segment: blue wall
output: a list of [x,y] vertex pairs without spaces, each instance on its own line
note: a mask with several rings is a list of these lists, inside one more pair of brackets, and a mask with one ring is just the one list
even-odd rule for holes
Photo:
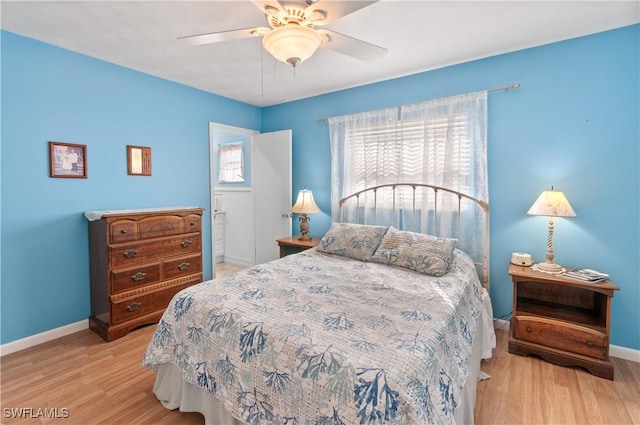
[[293,194],[305,187],[313,190],[315,199],[325,214],[314,214],[310,234],[322,235],[330,226],[330,152],[328,123],[317,123],[316,119],[410,103],[520,82],[521,89],[489,94],[489,164],[491,223],[491,293],[496,318],[511,313],[512,285],[506,269],[512,251],[530,252],[536,261],[545,261],[547,218],[528,216],[526,212],[542,191],[554,186],[564,192],[577,214],[574,219],[557,219],[554,239],[555,261],[566,266],[596,268],[609,273],[621,289],[613,299],[611,344],[640,350],[640,233],[639,220],[640,190],[639,25],[629,27],[513,53],[262,109],[263,132],[291,128],[293,132]]
[[[88,229],[83,211],[94,210],[172,206],[201,206],[207,209],[203,221],[203,256],[205,277],[211,278],[210,194],[209,175],[209,121],[259,130],[261,125],[259,108],[157,78],[6,32],[1,32],[2,74],[2,145],[1,180],[2,184],[1,339],[4,343],[86,319],[90,313],[89,288]],[[48,141],[61,141],[87,145],[87,179],[49,178]],[[126,144],[152,147],[152,177],[127,176]]]
[[[597,268],[610,273],[622,290],[614,296],[611,343],[640,350],[640,246],[640,114],[639,25],[634,26],[262,109],[239,103],[7,33],[2,31],[2,191],[1,330],[4,343],[85,319],[89,315],[87,227],[82,210],[180,205],[205,205],[204,253],[205,273],[210,276],[209,180],[208,121],[265,131],[293,129],[293,196],[304,187],[312,189],[316,200],[325,213],[312,216],[311,235],[321,236],[330,226],[330,153],[327,123],[317,123],[315,119],[409,103],[520,82],[521,89],[489,95],[489,150],[491,221],[491,293],[496,317],[510,313],[512,289],[506,270],[511,251],[529,251],[538,262],[544,259],[547,219],[525,215],[539,193],[553,185],[564,192],[579,216],[556,220],[555,244],[556,262],[568,266]],[[88,179],[49,179],[47,143],[50,139],[88,145]],[[153,177],[126,176],[126,144],[149,146],[153,149]]]

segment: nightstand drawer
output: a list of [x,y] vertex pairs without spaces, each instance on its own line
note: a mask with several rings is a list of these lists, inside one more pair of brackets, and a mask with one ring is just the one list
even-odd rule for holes
[[575,325],[551,319],[532,316],[516,316],[515,321],[515,338],[583,355],[605,360],[607,356],[607,343],[606,336],[602,333],[589,328]]

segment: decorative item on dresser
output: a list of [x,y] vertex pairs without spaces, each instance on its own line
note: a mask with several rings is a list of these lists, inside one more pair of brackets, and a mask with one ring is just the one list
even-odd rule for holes
[[538,271],[531,268],[510,264],[509,273],[512,277],[514,287],[513,296],[513,316],[510,327],[509,352],[522,355],[534,354],[552,363],[567,366],[581,366],[597,376],[613,380],[614,368],[609,358],[610,317],[611,303],[614,291],[620,289],[610,280],[593,283],[568,278],[562,275],[555,275]]
[[157,322],[173,296],[182,289],[202,281],[202,253],[201,218],[204,208],[181,207],[110,211],[89,211],[84,213],[89,222],[91,313],[89,320],[90,328],[107,341],[122,337],[131,330],[142,325]]

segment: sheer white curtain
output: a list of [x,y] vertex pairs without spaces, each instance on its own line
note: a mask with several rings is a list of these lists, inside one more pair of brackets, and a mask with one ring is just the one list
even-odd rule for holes
[[243,143],[233,143],[229,144],[219,145],[218,150],[219,163],[218,174],[218,181],[221,183],[233,183],[244,182],[244,168],[243,147]]
[[[487,92],[483,91],[380,110],[329,118],[332,155],[332,221],[340,221],[338,203],[341,198],[363,189],[387,183],[424,183],[452,189],[488,203],[487,144]],[[377,209],[373,209],[373,196],[360,199],[360,211],[345,209],[346,221],[354,222],[357,214],[361,221],[370,224],[391,224],[404,229],[448,237],[460,237],[459,247],[476,258],[481,258],[484,233],[484,212],[472,202],[462,199],[460,220],[462,232],[458,233],[458,197],[428,190],[418,192],[416,198],[416,210],[413,209],[413,194],[408,190],[394,192],[376,193]],[[434,218],[434,207],[437,196],[438,216]]]

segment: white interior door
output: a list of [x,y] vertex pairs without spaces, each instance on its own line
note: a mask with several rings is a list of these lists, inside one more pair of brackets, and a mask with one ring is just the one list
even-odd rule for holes
[[276,132],[259,134],[253,137],[253,184],[255,239],[255,253],[254,264],[259,264],[279,258],[279,249],[275,240],[283,237],[290,236],[292,227],[290,210],[292,205],[291,192],[292,183],[291,158],[292,133],[290,129]]

